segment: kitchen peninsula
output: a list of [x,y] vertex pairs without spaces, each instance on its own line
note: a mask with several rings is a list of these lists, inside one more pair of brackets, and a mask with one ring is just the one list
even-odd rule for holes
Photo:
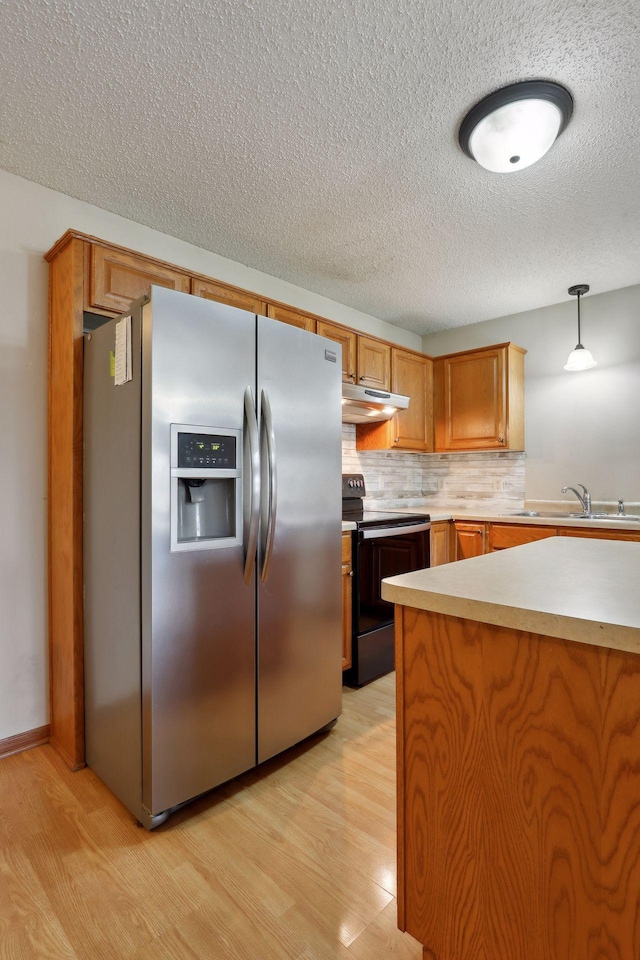
[[516,957],[526,960],[611,960],[640,956],[640,598],[640,544],[555,537],[511,549],[385,580],[382,596],[396,603],[396,640],[398,707],[398,925],[422,942],[424,960],[471,960],[478,957]]

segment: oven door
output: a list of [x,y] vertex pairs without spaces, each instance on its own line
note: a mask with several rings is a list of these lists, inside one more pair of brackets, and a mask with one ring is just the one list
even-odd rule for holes
[[395,605],[381,598],[381,582],[385,578],[429,567],[429,537],[430,523],[426,522],[410,526],[363,529],[358,532],[354,576],[354,633],[358,637],[393,623]]

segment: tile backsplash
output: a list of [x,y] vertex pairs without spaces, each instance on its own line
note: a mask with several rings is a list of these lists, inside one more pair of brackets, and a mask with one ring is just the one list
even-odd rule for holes
[[420,454],[394,451],[356,451],[356,427],[352,424],[343,424],[342,431],[342,473],[360,473],[364,475],[367,493],[365,505],[381,509],[397,507],[445,507],[456,504],[470,508],[488,507],[509,510],[521,508],[524,502],[525,490],[525,453],[512,451]]

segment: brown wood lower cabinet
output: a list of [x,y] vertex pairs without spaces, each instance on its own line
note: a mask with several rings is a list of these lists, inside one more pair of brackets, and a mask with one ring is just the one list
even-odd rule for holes
[[398,804],[398,925],[424,945],[423,960],[475,960],[482,957],[516,960],[636,960],[640,955],[640,820],[638,813],[640,781],[640,655],[553,638],[396,605]]
[[342,532],[342,669],[345,670],[351,666],[352,660],[352,584],[353,580],[352,559],[352,536],[350,532]]
[[450,562],[452,558],[451,539],[452,524],[448,521],[438,521],[432,522],[430,536],[430,566],[432,567],[444,564]]
[[461,560],[482,555],[485,553],[486,532],[486,525],[482,522],[454,521],[455,535],[454,541],[455,551],[453,560]]

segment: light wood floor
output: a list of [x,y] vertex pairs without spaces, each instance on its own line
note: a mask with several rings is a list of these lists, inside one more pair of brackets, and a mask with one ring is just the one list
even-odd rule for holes
[[214,960],[295,958],[299,960],[420,960],[421,945],[396,929],[394,676],[388,676],[358,691],[345,690],[343,714],[333,732],[317,738],[188,806],[151,834],[141,828],[89,769],[71,774],[48,745],[0,761],[0,957],[4,960],[118,960],[123,957],[138,960]]

